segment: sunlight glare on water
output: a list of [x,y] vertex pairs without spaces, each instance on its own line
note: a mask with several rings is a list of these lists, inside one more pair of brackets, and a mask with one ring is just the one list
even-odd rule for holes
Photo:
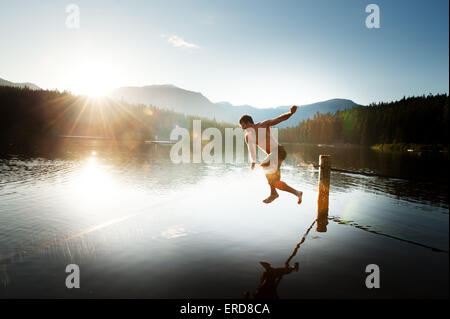
[[[0,281],[9,288],[0,291],[0,296],[63,296],[68,294],[58,282],[68,263],[79,263],[93,295],[103,297],[240,297],[245,290],[255,289],[262,272],[260,261],[281,268],[317,215],[317,186],[318,170],[314,168],[316,154],[310,156],[307,149],[288,148],[288,157],[281,170],[282,180],[305,193],[300,206],[292,194],[284,193],[268,206],[261,201],[269,195],[269,187],[261,169],[250,170],[247,164],[171,164],[167,147],[152,147],[132,152],[112,152],[97,143],[94,147],[77,145],[52,158],[2,158],[0,192]],[[381,263],[404,263],[419,273],[424,283],[431,276],[442,276],[441,269],[446,263],[441,261],[432,267],[424,268],[424,264],[444,257],[430,249],[400,241],[406,240],[442,249],[448,245],[448,203],[445,199],[445,187],[426,193],[428,188],[419,183],[400,179],[384,179],[336,172],[332,174],[331,180],[329,220],[323,233],[314,227],[292,262],[300,262],[302,271],[288,276],[286,286],[280,286],[279,294],[286,297],[314,296],[315,285],[323,286],[331,297],[343,294],[339,287],[359,278],[357,266],[377,259]],[[315,271],[332,273],[343,282],[334,289]],[[432,293],[439,293],[439,281],[421,285]],[[345,292],[348,296],[367,293],[356,284]],[[405,276],[400,289],[406,293],[416,294]],[[333,154],[333,166],[348,165],[340,158],[345,155]],[[360,169],[367,169],[372,163],[367,163]],[[435,269],[431,275],[423,269]],[[374,235],[373,230],[384,235]]]

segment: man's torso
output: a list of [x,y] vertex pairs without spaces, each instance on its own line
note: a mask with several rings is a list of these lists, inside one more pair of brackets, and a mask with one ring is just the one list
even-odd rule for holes
[[269,127],[259,127],[257,124],[255,129],[247,130],[246,137],[247,143],[254,143],[261,149],[268,154],[272,153],[276,147],[277,148],[282,147],[275,139],[272,134]]

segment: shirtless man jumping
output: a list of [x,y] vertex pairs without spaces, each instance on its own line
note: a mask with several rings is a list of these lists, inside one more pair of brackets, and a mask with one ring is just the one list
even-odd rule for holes
[[245,138],[252,161],[251,165],[251,169],[254,169],[256,161],[256,145],[268,155],[260,165],[264,169],[266,177],[270,186],[270,196],[263,200],[264,203],[269,203],[276,199],[279,196],[276,190],[277,189],[288,192],[298,197],[298,204],[302,203],[302,192],[296,190],[280,180],[280,167],[287,154],[283,146],[279,144],[270,133],[270,127],[288,119],[295,113],[298,107],[293,105],[288,112],[273,119],[266,120],[262,122],[255,123],[250,115],[243,115],[238,122],[242,129],[246,131]]

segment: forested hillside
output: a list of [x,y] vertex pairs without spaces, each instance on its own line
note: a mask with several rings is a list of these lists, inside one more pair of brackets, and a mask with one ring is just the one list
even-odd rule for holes
[[[61,135],[84,136],[97,136],[119,140],[131,140],[136,141],[169,139],[171,130],[177,126],[192,129],[192,120],[199,118],[140,104],[132,104],[107,98],[90,98],[86,96],[76,96],[66,92],[50,91],[5,87],[0,87],[0,143],[19,143],[28,144],[43,140],[48,137],[56,137]],[[448,120],[448,94],[404,98],[394,102],[374,104],[338,111],[334,114],[316,114],[313,119],[303,121],[295,127],[280,129],[279,138],[280,142],[324,143],[348,143],[369,146],[380,144],[415,144],[448,146],[449,141]],[[233,127],[237,125],[202,118],[202,128],[217,127],[223,132],[225,127]]]
[[[49,137],[57,137],[62,135],[81,136],[93,136],[114,139],[119,141],[130,140],[136,141],[153,140],[169,140],[171,130],[177,126],[188,128],[192,128],[192,120],[200,117],[187,116],[152,106],[146,106],[142,104],[132,104],[107,98],[92,98],[85,96],[76,96],[66,92],[35,90],[6,87],[0,87],[0,143],[29,144],[42,141]],[[233,125],[202,118],[202,127],[216,127],[223,131],[225,127],[235,127]]]
[[286,142],[319,143],[349,143],[370,146],[378,144],[397,144],[402,143],[406,144],[443,145],[448,145],[449,141],[448,113],[449,105],[449,99],[447,94],[432,95],[404,98],[395,102],[373,104],[340,111],[334,114],[316,114],[313,119],[307,120],[292,128],[281,129],[279,133],[280,140]]

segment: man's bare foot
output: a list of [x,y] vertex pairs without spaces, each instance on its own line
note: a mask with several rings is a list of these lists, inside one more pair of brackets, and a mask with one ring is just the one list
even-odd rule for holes
[[274,200],[280,196],[277,194],[273,194],[271,195],[267,198],[262,201],[265,203],[270,203]]
[[298,191],[298,204],[301,204],[302,200],[302,195],[304,194],[300,191]]

